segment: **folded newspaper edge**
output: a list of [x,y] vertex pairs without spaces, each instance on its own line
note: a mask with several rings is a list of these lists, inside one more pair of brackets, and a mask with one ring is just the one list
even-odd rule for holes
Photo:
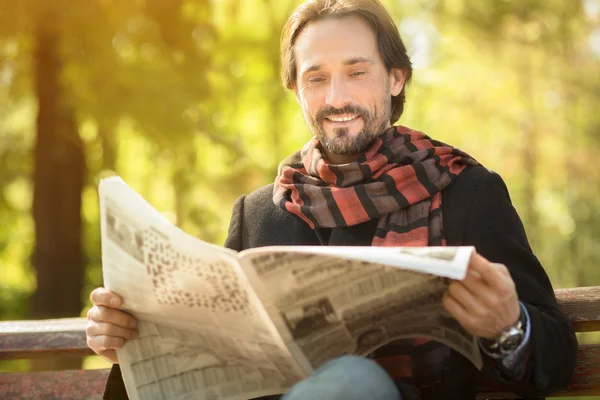
[[[457,280],[463,280],[467,271],[470,258],[475,250],[473,246],[464,246],[456,247],[456,255],[452,261],[428,257],[424,258],[417,255],[404,252],[400,254],[399,249],[418,249],[420,248],[394,247],[339,246],[268,246],[243,251],[239,253],[242,258],[247,254],[285,252],[290,253],[302,253],[333,256],[344,259],[376,263],[393,267],[445,277]],[[433,251],[440,250],[449,247],[439,247],[431,246],[426,249]],[[427,252],[422,255],[427,256]]]

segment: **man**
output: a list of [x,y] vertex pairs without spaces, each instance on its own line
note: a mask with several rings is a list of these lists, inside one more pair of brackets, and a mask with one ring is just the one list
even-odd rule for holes
[[[302,150],[282,162],[275,183],[241,198],[235,204],[226,246],[237,250],[268,245],[474,245],[477,251],[470,261],[466,279],[452,283],[444,299],[445,309],[469,332],[478,337],[484,356],[484,369],[480,372],[462,356],[442,344],[404,341],[384,347],[371,356],[387,369],[387,373],[369,358],[345,357],[330,361],[309,378],[292,387],[284,399],[474,399],[479,376],[527,398],[543,396],[567,385],[575,363],[577,342],[570,322],[558,309],[548,277],[529,246],[521,221],[511,204],[507,189],[499,176],[481,166],[471,156],[406,127],[392,126],[403,112],[406,84],[410,81],[412,70],[406,49],[389,14],[377,0],[312,0],[300,6],[287,21],[281,40],[282,74],[284,84],[294,92],[314,137]],[[135,336],[135,320],[117,309],[122,300],[101,288],[91,293],[94,306],[89,313],[88,344],[94,351],[117,364],[115,349]],[[118,369],[114,367],[107,388],[107,399],[126,398]],[[402,364],[409,360],[408,374],[397,374]]]

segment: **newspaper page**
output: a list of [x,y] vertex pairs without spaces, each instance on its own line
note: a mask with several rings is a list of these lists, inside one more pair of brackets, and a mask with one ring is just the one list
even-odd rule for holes
[[288,247],[255,249],[242,252],[243,268],[287,346],[308,374],[328,360],[346,354],[366,355],[395,340],[407,338],[420,338],[434,340],[449,346],[465,356],[479,369],[483,365],[476,338],[469,334],[444,309],[441,301],[451,279],[461,279],[465,276],[469,258],[473,251],[472,247],[377,248],[373,247],[305,247],[296,249]]
[[101,181],[99,189],[100,193],[103,271],[105,287],[124,298],[123,308],[138,319],[139,337],[126,343],[117,353],[129,398],[133,400],[161,399],[242,399],[280,393],[304,377],[303,371],[294,360],[249,284],[238,263],[236,252],[200,241],[186,234],[168,222],[118,177],[112,177]]

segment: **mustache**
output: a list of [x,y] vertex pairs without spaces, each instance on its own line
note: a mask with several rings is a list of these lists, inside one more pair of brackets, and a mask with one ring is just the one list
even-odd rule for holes
[[320,110],[315,116],[316,121],[321,122],[327,117],[331,116],[347,114],[355,114],[360,116],[367,121],[369,114],[369,112],[363,108],[356,105],[349,104],[341,108],[337,108],[330,106],[328,106]]

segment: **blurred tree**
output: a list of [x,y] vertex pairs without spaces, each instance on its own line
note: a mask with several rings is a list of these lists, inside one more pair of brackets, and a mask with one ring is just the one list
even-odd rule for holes
[[[496,164],[488,163],[490,167],[505,173],[515,204],[522,216],[535,251],[539,255],[557,286],[587,285],[600,280],[600,275],[593,266],[600,262],[599,229],[600,214],[592,204],[598,204],[597,194],[600,187],[600,176],[592,166],[594,158],[589,151],[598,148],[598,129],[600,116],[591,110],[598,105],[600,94],[597,76],[600,65],[600,52],[597,45],[600,19],[600,2],[594,0],[566,3],[557,0],[547,1],[529,0],[525,1],[471,2],[463,0],[442,0],[435,2],[430,15],[441,35],[445,48],[440,50],[434,70],[442,71],[455,64],[453,79],[457,82],[449,103],[461,106],[462,121],[471,115],[478,124],[477,133],[452,135],[459,142],[480,144],[493,143],[498,151]],[[452,122],[453,127],[469,127],[469,122]],[[436,87],[440,93],[448,93],[447,89]],[[493,149],[479,153],[493,155]]]
[[[62,1],[41,4],[31,1],[0,3],[0,43],[18,43],[21,63],[12,69],[15,76],[9,80],[16,97],[31,95],[36,99],[38,112],[34,152],[33,193],[33,217],[35,225],[35,247],[33,261],[37,279],[37,289],[34,295],[31,316],[37,318],[73,316],[80,313],[84,271],[81,210],[82,193],[89,173],[94,177],[104,168],[117,169],[117,122],[127,117],[161,149],[175,149],[183,151],[196,129],[181,116],[187,109],[195,107],[209,95],[206,73],[211,63],[206,53],[211,49],[205,42],[213,42],[209,1],[180,1],[150,0],[146,2],[126,2],[116,7],[110,3],[99,1],[72,4]],[[99,143],[103,162],[95,166],[85,163],[86,144],[80,134],[80,126],[87,123],[95,126],[86,140]],[[179,184],[174,187],[180,192],[189,186]],[[182,201],[179,211],[184,214]],[[28,94],[28,86],[34,89]]]
[[32,36],[35,48],[33,56],[35,94],[38,101],[37,132],[34,153],[35,163],[33,185],[33,215],[35,226],[35,246],[33,262],[37,277],[37,289],[33,297],[32,318],[66,317],[76,315],[81,309],[80,299],[84,273],[82,253],[81,216],[81,197],[85,176],[85,159],[83,141],[79,137],[74,107],[61,79],[63,63],[60,47],[62,41],[58,27],[62,25],[62,14],[49,6],[36,22]]

